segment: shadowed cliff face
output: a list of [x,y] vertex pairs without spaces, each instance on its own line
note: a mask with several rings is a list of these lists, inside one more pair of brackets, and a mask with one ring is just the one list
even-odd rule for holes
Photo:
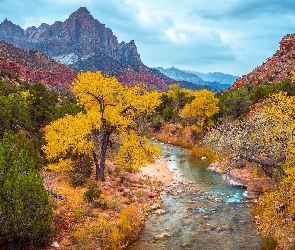
[[248,74],[243,76],[236,81],[231,88],[237,88],[243,85],[248,82],[258,85],[264,83],[275,83],[290,77],[291,72],[295,70],[295,34],[290,35],[285,35],[280,42],[280,47],[273,56],[269,58],[261,65]]
[[131,85],[138,84],[144,82],[153,89],[162,90],[167,90],[167,86],[174,81],[157,72],[157,75],[142,63],[135,43],[132,39],[128,44],[123,41],[119,43],[116,36],[113,34],[112,30],[92,17],[92,16],[86,8],[82,7],[70,15],[68,19],[63,22],[58,21],[51,25],[46,24],[42,24],[37,28],[33,26],[24,30],[6,19],[0,24],[0,39],[10,43],[24,50],[39,50],[55,60],[71,67],[77,71],[84,70],[90,70],[94,71],[99,70],[107,74],[116,76],[120,79],[122,84]]

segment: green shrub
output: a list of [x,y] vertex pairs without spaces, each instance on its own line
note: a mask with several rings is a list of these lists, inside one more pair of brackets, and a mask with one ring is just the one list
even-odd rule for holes
[[274,236],[269,234],[270,235],[265,235],[262,239],[262,246],[261,250],[275,250],[278,244],[278,243],[276,239]]
[[24,249],[26,245],[30,249],[42,246],[49,237],[50,228],[52,221],[52,210],[49,204],[48,194],[43,185],[42,180],[36,170],[36,163],[31,154],[32,147],[23,136],[5,133],[3,138],[0,142],[0,222],[0,238],[4,239],[4,243],[7,249]]
[[96,183],[97,182],[91,181],[88,186],[87,189],[84,194],[84,200],[87,202],[93,202],[94,200],[99,198],[102,192],[103,191],[98,188],[98,184]]
[[70,180],[71,186],[76,187],[81,186],[85,183],[85,179],[83,174],[77,173],[72,175]]

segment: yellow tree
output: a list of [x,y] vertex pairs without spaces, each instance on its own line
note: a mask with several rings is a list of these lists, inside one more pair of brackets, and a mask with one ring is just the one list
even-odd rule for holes
[[272,177],[274,168],[286,175],[278,163],[285,163],[290,157],[294,150],[292,141],[295,127],[295,96],[286,96],[286,93],[280,92],[273,95],[255,108],[253,108],[244,121],[240,120],[226,120],[207,133],[204,139],[204,144],[211,147],[214,151],[221,151],[227,155],[233,163],[242,159],[260,164],[262,168],[269,177]]
[[260,205],[256,208],[257,212],[256,220],[262,235],[267,237],[270,235],[278,239],[282,239],[285,243],[289,242],[289,237],[293,234],[295,225],[295,155],[295,96],[288,96],[287,93],[281,92],[272,95],[254,107],[244,120],[226,120],[207,133],[204,140],[204,144],[211,147],[214,151],[223,152],[228,158],[232,164],[239,163],[240,160],[245,160],[257,163],[268,177],[275,178],[278,182],[278,189],[273,192],[264,193]]
[[194,96],[195,98],[191,103],[187,103],[181,111],[180,116],[185,119],[188,123],[190,125],[192,125],[192,128],[197,131],[198,131],[202,132],[205,127],[206,126],[210,126],[209,127],[213,125],[213,123],[212,119],[213,115],[217,113],[219,109],[217,105],[219,100],[218,99],[214,97],[214,93],[210,91],[203,89],[205,90],[198,90],[194,92]]
[[139,167],[154,159],[154,156],[159,156],[160,152],[159,145],[151,144],[151,141],[138,135],[139,121],[147,117],[160,103],[159,93],[155,91],[148,91],[143,85],[130,88],[122,86],[115,77],[108,77],[99,72],[82,72],[77,76],[72,85],[73,91],[79,103],[84,106],[86,112],[77,114],[76,116],[67,116],[51,123],[45,129],[45,139],[47,143],[43,148],[49,159],[60,159],[57,165],[50,165],[51,168],[70,169],[71,161],[68,157],[70,153],[75,154],[85,154],[92,155],[96,168],[96,180],[100,176],[101,181],[105,180],[104,170],[107,154],[107,150],[110,144],[110,136],[115,136],[120,143],[119,157],[118,160],[123,166],[134,169]]

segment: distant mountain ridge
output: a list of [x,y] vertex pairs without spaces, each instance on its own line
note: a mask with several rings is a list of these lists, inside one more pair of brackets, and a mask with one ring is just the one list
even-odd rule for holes
[[33,26],[24,30],[19,26],[14,24],[6,19],[0,24],[0,39],[12,44],[24,50],[37,50],[42,52],[58,61],[71,67],[77,71],[84,70],[98,70],[110,75],[116,76],[121,83],[130,86],[140,83],[145,82],[150,88],[164,91],[168,89],[168,85],[174,82],[174,80],[164,75],[149,68],[142,63],[134,41],[132,40],[128,43],[122,42],[118,42],[117,37],[113,34],[112,30],[94,18],[85,7],[81,7],[69,16],[64,22],[58,21],[51,25],[43,23],[37,28]]
[[[200,78],[196,73],[197,72],[181,70],[174,67],[169,68],[165,69],[161,67],[159,67],[155,68],[167,76],[181,82],[189,82],[196,85],[196,89],[200,89],[201,86],[208,87],[206,88],[211,88],[212,90],[217,91],[223,90],[228,88],[231,84],[223,84],[215,80],[213,80],[213,77],[211,77],[212,81],[207,81],[203,79]],[[219,74],[215,74],[215,76],[220,78],[220,76],[225,75],[221,73]],[[205,74],[204,74],[202,75],[207,75]]]
[[289,34],[282,38],[279,44],[280,45],[279,50],[276,51],[274,55],[270,57],[261,65],[257,67],[251,72],[246,75],[244,75],[235,81],[231,88],[238,88],[248,82],[257,85],[264,83],[270,84],[278,82],[288,78],[291,76],[291,72],[295,70],[295,34]]
[[184,72],[193,73],[197,75],[202,79],[206,81],[213,82],[215,81],[221,83],[221,84],[232,85],[239,77],[240,76],[236,76],[229,74],[227,74],[219,72],[215,72],[203,73],[196,71],[186,71]]

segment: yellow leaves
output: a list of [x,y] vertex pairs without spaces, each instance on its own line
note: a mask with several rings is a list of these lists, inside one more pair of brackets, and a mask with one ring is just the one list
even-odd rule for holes
[[41,148],[43,149],[49,159],[52,159],[64,156],[70,151],[75,154],[89,154],[89,153],[93,147],[93,142],[90,140],[89,135],[93,126],[92,121],[88,119],[87,114],[79,113],[75,116],[67,115],[63,118],[57,120],[51,123],[45,127],[45,139],[47,142],[47,144]]
[[144,224],[144,215],[137,206],[133,204],[126,208],[119,214],[117,218],[111,217],[104,213],[100,213],[97,217],[93,217],[89,223],[87,223],[74,229],[73,238],[74,241],[80,249],[93,249],[97,248],[97,239],[99,239],[102,249],[116,250],[119,249],[125,249],[128,244],[137,239],[139,235]]
[[73,164],[72,160],[70,159],[61,159],[57,162],[59,163],[54,164],[54,163],[49,164],[43,168],[46,169],[58,172],[65,171],[69,171],[73,170],[72,164]]
[[[131,88],[125,87],[120,84],[115,77],[108,77],[99,72],[83,72],[78,75],[72,86],[73,90],[77,97],[80,103],[84,105],[87,112],[91,112],[97,112],[97,120],[103,116],[106,119],[109,126],[122,127],[123,130],[129,126],[133,126],[135,117],[139,115],[153,112],[160,103],[160,97],[158,92],[154,91],[147,91],[145,86],[135,86]],[[92,113],[90,117],[95,118],[94,113]],[[99,111],[100,117],[98,114]]]
[[149,163],[154,161],[155,156],[159,158],[161,154],[161,152],[159,144],[152,143],[152,141],[146,138],[141,137],[131,130],[129,133],[122,133],[122,139],[121,137],[122,144],[120,148],[117,161],[125,168],[131,170],[137,170],[141,167],[146,165]]
[[205,125],[205,122],[207,122],[207,126],[211,126],[210,119],[213,115],[217,113],[219,109],[217,105],[219,100],[218,99],[214,97],[214,95],[211,91],[205,90],[200,90],[194,92],[195,99],[190,103],[186,104],[182,110],[181,111],[180,116],[185,119],[191,122],[191,123],[196,122],[197,122],[198,126],[196,126],[196,125],[192,127],[193,129],[198,131],[203,129]]
[[100,72],[94,72],[86,71],[88,72],[83,72],[79,74],[72,84],[72,88],[76,96],[81,104],[86,104],[99,100],[104,100],[105,104],[114,104],[117,94],[122,90],[122,86],[115,77],[108,77]]
[[293,70],[291,73],[291,77],[290,78],[293,83],[295,82],[295,72]]
[[[136,169],[151,161],[155,155],[159,155],[159,147],[152,145],[146,138],[142,138],[136,134],[137,123],[139,118],[146,118],[161,102],[159,93],[155,91],[150,91],[143,85],[130,88],[122,86],[115,77],[108,77],[100,72],[82,72],[77,77],[73,83],[72,88],[80,104],[84,105],[86,113],[79,113],[75,116],[68,115],[46,126],[45,131],[45,139],[47,143],[43,149],[49,159],[67,158],[72,155],[83,154],[91,154],[95,146],[95,150],[99,148],[100,143],[99,138],[101,129],[105,132],[112,131],[113,133],[120,134],[122,144],[119,155],[120,162],[125,166]],[[50,169],[70,169],[66,162],[61,161],[57,166],[50,165]],[[93,136],[92,131],[95,131],[97,136]]]

